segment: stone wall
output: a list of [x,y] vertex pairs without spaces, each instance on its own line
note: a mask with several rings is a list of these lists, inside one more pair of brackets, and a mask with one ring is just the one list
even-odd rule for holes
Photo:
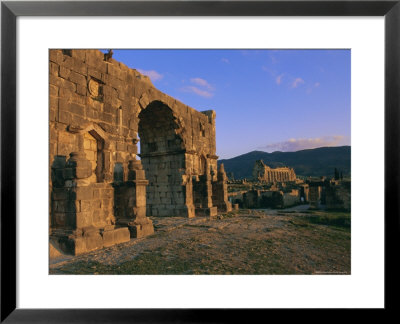
[[293,189],[291,192],[287,192],[283,193],[283,208],[291,207],[300,203],[300,194],[299,190],[297,190]]
[[[217,174],[217,163],[215,133],[215,112],[211,110],[200,112],[157,90],[147,77],[97,50],[49,50],[49,83],[50,103],[49,112],[50,134],[49,152],[50,166],[50,224],[52,237],[71,253],[79,253],[111,244],[109,238],[113,236],[115,243],[128,240],[130,235],[134,237],[150,234],[154,231],[151,222],[146,216],[181,216],[192,217],[201,213],[215,214],[218,207],[221,211],[230,209],[221,180]],[[196,208],[194,198],[199,196],[204,201]],[[139,142],[141,160],[136,160]]]
[[351,185],[350,181],[337,181],[337,184],[331,183],[326,188],[326,205],[327,209],[337,210],[341,210],[350,211],[351,207]]

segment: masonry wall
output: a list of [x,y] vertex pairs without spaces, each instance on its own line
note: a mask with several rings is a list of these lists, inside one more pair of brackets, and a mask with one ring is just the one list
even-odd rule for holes
[[[50,160],[52,161],[55,155],[67,155],[78,148],[77,136],[68,132],[68,125],[84,125],[88,123],[96,123],[108,134],[110,141],[110,152],[109,161],[113,163],[117,162],[124,163],[133,158],[137,152],[139,113],[155,100],[165,103],[172,111],[178,125],[185,150],[192,153],[193,157],[187,163],[188,171],[197,172],[200,156],[205,156],[212,159],[212,165],[216,165],[215,126],[215,113],[211,111],[202,113],[164,94],[155,88],[147,77],[121,63],[111,59],[105,62],[103,53],[96,50],[50,50],[50,74],[49,78],[50,88]],[[111,179],[111,166],[107,171],[107,179]]]
[[342,210],[350,211],[351,207],[351,183],[348,181],[341,181],[336,185],[329,184],[326,188],[326,205],[327,209]]
[[[193,200],[193,188],[202,187],[193,185],[193,176],[205,176],[211,181],[217,181],[217,163],[215,133],[215,111],[199,112],[156,89],[147,77],[96,50],[49,50],[49,117],[50,139],[49,147],[50,179],[50,224],[53,229],[67,228],[67,224],[74,224],[69,230],[77,230],[78,226],[76,221],[68,220],[68,213],[86,213],[82,220],[82,227],[97,227],[100,232],[106,227],[118,225],[118,216],[125,214],[119,209],[121,198],[129,199],[129,195],[136,195],[146,187],[147,215],[164,216],[174,216],[181,215],[191,217],[195,215]],[[56,202],[55,192],[68,190],[73,187],[86,187],[86,198],[72,203],[76,206],[71,208],[72,201]],[[140,180],[128,178],[130,163],[135,166],[135,172],[143,178],[137,183],[141,188],[129,189],[129,183]],[[68,168],[68,162],[74,152],[79,152],[75,166]],[[141,144],[141,161],[136,164],[138,147]],[[79,178],[75,174],[66,180],[65,172],[79,172]],[[135,202],[121,204],[134,208]]]

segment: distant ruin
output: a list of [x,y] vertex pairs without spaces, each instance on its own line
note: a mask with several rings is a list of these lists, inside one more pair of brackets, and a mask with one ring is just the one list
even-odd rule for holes
[[232,180],[228,181],[228,196],[231,203],[241,208],[286,208],[301,204],[309,204],[309,209],[324,209],[331,210],[350,211],[351,207],[351,183],[349,179],[338,179],[339,170],[335,169],[335,178],[327,178],[323,176],[318,178],[307,177],[306,179],[297,178],[294,169],[289,167],[271,168],[265,164],[262,160],[256,160],[253,169],[253,180]]
[[259,181],[270,183],[275,182],[291,182],[296,181],[296,175],[294,169],[289,167],[271,168],[267,165],[261,160],[257,160],[254,165],[253,170],[253,179]]
[[351,211],[351,182],[348,180],[322,179],[320,180],[313,180],[309,181],[310,195],[310,209],[319,209],[321,205],[325,205],[326,209],[331,210],[336,210]]
[[242,208],[286,208],[302,204],[309,204],[309,209],[322,209],[338,211],[351,211],[351,183],[350,179],[338,180],[323,177],[319,178],[312,178],[310,177],[305,180],[298,179],[294,182],[288,182],[268,183],[264,181],[250,180],[252,181],[238,180],[228,181],[228,197],[232,204]]
[[[149,78],[97,50],[49,50],[50,72],[49,78],[50,106],[49,114],[50,132],[49,156],[50,170],[50,237],[63,251],[74,255],[128,241],[133,237],[142,237],[154,233],[152,222],[147,216],[175,216],[194,217],[199,214],[213,216],[220,212],[230,211],[232,207],[227,196],[226,176],[223,165],[217,170],[215,130],[216,113],[212,110],[200,112],[159,91],[154,87]],[[140,160],[136,159],[138,142],[140,146]]]

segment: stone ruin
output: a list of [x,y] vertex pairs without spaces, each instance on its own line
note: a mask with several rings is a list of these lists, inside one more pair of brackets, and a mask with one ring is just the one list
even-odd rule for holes
[[279,182],[283,183],[288,182],[292,182],[296,181],[296,175],[294,169],[287,167],[271,168],[267,165],[261,160],[257,160],[254,165],[253,170],[253,180],[269,183]]
[[320,180],[313,180],[309,181],[310,209],[319,209],[321,205],[325,205],[325,208],[329,210],[334,210],[351,211],[351,182],[347,180],[322,179]]
[[[149,78],[97,50],[49,50],[49,76],[50,108],[49,112],[50,134],[49,154],[50,164],[50,239],[63,251],[74,255],[128,241],[132,238],[147,236],[154,232],[152,221],[146,216],[173,216],[194,217],[198,215],[214,216],[219,212],[230,211],[232,207],[227,196],[227,178],[222,164],[217,171],[215,128],[216,113],[212,110],[200,112],[159,91],[154,87]],[[137,147],[139,143],[140,155]]]
[[324,182],[320,181],[311,181],[309,184],[309,195],[310,209],[319,209],[321,202],[321,198],[323,194],[324,184]]

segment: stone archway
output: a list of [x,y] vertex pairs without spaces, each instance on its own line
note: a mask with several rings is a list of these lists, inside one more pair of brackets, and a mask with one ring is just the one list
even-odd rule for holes
[[146,108],[140,112],[138,130],[141,162],[145,171],[146,177],[149,181],[147,189],[147,215],[152,216],[172,216],[187,215],[185,203],[186,204],[184,188],[182,181],[182,172],[185,168],[185,150],[183,140],[180,134],[182,130],[178,120],[170,107],[161,101],[156,100],[149,103]]

